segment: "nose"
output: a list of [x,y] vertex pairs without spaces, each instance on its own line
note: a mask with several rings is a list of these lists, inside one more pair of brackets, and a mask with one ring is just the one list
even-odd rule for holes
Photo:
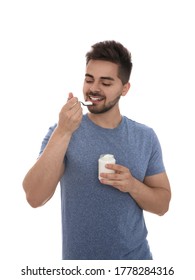
[[94,84],[90,87],[90,91],[95,93],[98,92],[96,93],[100,92],[99,84],[97,83],[92,83]]

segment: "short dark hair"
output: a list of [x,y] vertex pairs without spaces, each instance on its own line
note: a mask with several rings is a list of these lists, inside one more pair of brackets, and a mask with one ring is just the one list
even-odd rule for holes
[[132,68],[131,53],[120,43],[113,40],[111,41],[105,41],[99,42],[93,45],[92,46],[90,51],[86,53],[86,63],[87,65],[90,60],[102,60],[111,62],[115,63],[119,66],[118,71],[118,76],[124,85],[125,84],[129,81]]

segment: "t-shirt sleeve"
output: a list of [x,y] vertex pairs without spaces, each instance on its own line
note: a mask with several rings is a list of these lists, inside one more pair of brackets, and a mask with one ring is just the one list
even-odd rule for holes
[[44,150],[51,136],[57,125],[56,123],[54,126],[49,127],[49,129],[42,142],[41,147],[39,154],[39,158],[40,156]]
[[164,172],[165,172],[165,167],[163,161],[162,151],[160,143],[158,138],[155,132],[152,130],[151,144],[152,146],[151,153],[149,161],[148,166],[146,173],[146,176],[150,176]]

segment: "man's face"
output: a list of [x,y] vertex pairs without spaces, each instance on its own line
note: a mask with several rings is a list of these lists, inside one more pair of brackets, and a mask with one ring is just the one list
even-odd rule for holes
[[106,61],[96,60],[90,60],[86,67],[86,71],[85,78],[83,86],[83,91],[85,100],[94,102],[92,106],[88,106],[88,110],[92,113],[96,114],[100,114],[106,112],[110,110],[116,106],[118,106],[118,102],[121,96],[124,92],[124,86],[121,81],[117,76],[118,72],[118,65],[114,63]]

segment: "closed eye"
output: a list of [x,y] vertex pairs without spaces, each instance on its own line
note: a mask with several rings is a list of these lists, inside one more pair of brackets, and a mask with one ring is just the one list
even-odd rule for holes
[[93,80],[91,80],[85,79],[85,82],[88,83],[93,83]]
[[108,87],[112,85],[113,84],[108,83],[110,84],[104,83],[102,83],[103,86],[107,86]]

